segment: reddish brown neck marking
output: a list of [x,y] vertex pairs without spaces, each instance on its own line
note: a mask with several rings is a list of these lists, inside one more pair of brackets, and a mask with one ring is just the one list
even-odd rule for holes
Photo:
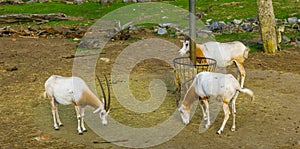
[[195,93],[195,89],[192,85],[192,87],[190,87],[186,94],[184,98],[183,103],[185,110],[190,110],[192,108],[192,104],[198,99],[197,97],[199,96]]

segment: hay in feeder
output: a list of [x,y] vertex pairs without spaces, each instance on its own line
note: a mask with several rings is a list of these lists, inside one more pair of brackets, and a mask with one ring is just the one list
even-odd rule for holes
[[210,72],[214,71],[217,63],[216,60],[212,59],[213,58],[198,57],[196,58],[196,62],[195,64],[191,61],[189,57],[178,57],[173,60],[174,65],[175,69],[175,79],[177,88],[178,96],[176,100],[176,104],[178,105],[180,98],[180,97],[184,97],[181,95],[184,95],[191,84],[194,77],[197,74],[204,71],[208,71]]

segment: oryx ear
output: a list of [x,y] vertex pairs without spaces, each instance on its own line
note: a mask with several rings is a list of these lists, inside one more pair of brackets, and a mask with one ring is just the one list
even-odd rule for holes
[[98,108],[93,112],[94,114],[100,112],[101,108],[100,106],[99,108]]
[[183,43],[184,41],[185,40],[181,40],[179,41]]

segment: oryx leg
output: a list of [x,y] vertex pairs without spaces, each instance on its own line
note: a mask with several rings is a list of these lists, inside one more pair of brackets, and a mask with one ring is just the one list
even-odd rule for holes
[[205,111],[205,108],[203,107],[204,103],[200,98],[199,103],[199,104],[203,114],[203,120],[206,121],[207,119],[207,115]]
[[[62,125],[62,124],[59,118],[58,111],[58,105],[55,101],[54,97],[51,97],[51,101],[50,99],[51,105],[51,109],[53,118],[53,122],[54,122],[53,126],[55,130],[59,130],[59,126],[60,125]],[[59,123],[59,125],[58,126],[57,120]]]
[[85,108],[81,108],[81,127],[83,132],[86,132],[87,130],[84,125],[84,118]]
[[205,111],[207,119],[206,117],[207,121],[207,124],[206,122],[205,128],[208,128],[211,124],[210,120],[209,107],[208,99],[207,98],[203,98],[202,100],[205,106]]
[[232,126],[231,131],[235,131],[236,127],[235,123],[236,115],[236,100],[239,94],[239,92],[237,91],[234,96],[231,102],[232,102],[231,105],[232,103],[232,108],[233,118],[233,122]]
[[76,115],[77,117],[78,125],[77,130],[79,135],[83,134],[82,130],[81,129],[81,110],[80,106],[75,106]]
[[215,133],[220,134],[223,132],[223,131],[227,121],[229,118],[230,112],[228,104],[228,102],[224,102],[223,104],[224,116],[225,114],[224,118],[221,128]]
[[237,80],[240,81],[240,84],[242,88],[243,88],[246,75],[245,69],[243,65],[242,64],[235,61],[236,67],[237,67],[238,75]]
[[55,108],[56,106],[55,110],[57,122],[59,126],[63,126],[63,125],[60,119],[58,112],[58,105],[59,104],[55,103]]

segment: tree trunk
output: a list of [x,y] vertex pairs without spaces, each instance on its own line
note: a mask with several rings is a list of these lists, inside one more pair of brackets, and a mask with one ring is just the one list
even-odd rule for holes
[[276,28],[275,30],[276,25],[274,13],[272,4],[272,0],[257,0],[258,10],[258,18],[260,23],[261,35],[263,43],[264,51],[268,53],[274,53],[277,51]]

